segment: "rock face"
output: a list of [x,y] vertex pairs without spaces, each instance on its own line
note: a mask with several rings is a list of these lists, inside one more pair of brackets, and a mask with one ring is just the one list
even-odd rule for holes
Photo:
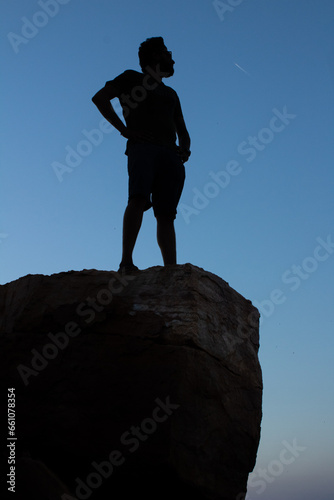
[[115,272],[91,270],[73,271],[48,276],[30,275],[0,287],[1,335],[2,366],[7,372],[1,383],[16,390],[16,487],[23,490],[21,498],[80,499],[131,498],[142,495],[147,499],[163,499],[180,494],[196,499],[240,500],[244,498],[249,472],[254,468],[260,435],[262,394],[262,379],[258,356],[259,339],[257,310],[222,279],[191,264],[166,267],[153,267],[130,276],[121,276]]

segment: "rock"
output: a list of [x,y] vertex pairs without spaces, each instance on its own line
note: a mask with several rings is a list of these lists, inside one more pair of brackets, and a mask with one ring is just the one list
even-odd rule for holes
[[[2,366],[7,372],[1,383],[15,388],[16,412],[17,457],[28,455],[30,459],[38,462],[40,474],[47,469],[77,499],[131,498],[142,494],[147,499],[164,499],[181,493],[196,499],[242,500],[246,491],[248,475],[254,467],[260,435],[262,395],[262,376],[258,358],[259,338],[257,309],[218,276],[190,264],[165,267],[154,267],[123,277],[112,271],[84,270],[49,275],[29,275],[0,287],[1,335]],[[22,499],[34,487],[25,480]],[[26,469],[17,472],[17,487]],[[61,497],[65,500],[70,498],[68,492]]]

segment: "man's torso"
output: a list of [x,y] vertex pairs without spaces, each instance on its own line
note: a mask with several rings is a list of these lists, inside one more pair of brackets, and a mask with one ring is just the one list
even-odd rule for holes
[[122,106],[124,119],[128,128],[150,134],[153,138],[153,143],[175,147],[176,135],[175,118],[181,111],[179,100],[175,91],[162,83],[158,83],[154,76],[137,72],[132,70],[127,70],[113,80],[107,82],[106,87],[110,85],[119,99]]

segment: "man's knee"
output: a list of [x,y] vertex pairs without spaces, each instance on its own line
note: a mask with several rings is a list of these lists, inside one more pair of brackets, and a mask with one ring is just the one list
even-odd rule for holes
[[174,225],[175,214],[155,214],[156,219],[158,224],[161,225],[166,226],[170,226]]
[[143,196],[139,195],[137,196],[138,195],[131,197],[128,201],[128,207],[134,208],[140,210],[142,209],[143,210],[147,204],[147,199]]

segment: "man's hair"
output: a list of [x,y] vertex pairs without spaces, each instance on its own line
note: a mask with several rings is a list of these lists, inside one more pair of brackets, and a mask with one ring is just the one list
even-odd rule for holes
[[162,37],[151,37],[142,42],[139,48],[138,54],[139,58],[139,62],[143,73],[145,69],[148,65],[154,61],[154,54],[157,52],[162,51],[166,48]]

